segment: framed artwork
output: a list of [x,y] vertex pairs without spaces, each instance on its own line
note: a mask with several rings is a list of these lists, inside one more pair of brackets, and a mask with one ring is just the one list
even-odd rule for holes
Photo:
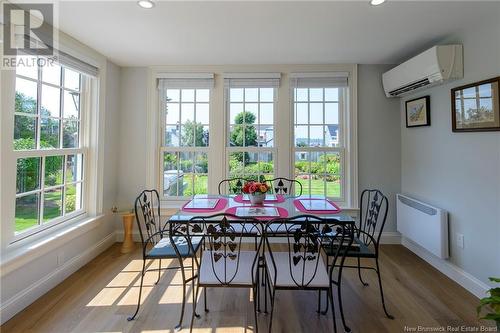
[[490,79],[474,83],[455,88],[451,90],[452,126],[452,132],[469,132],[492,131],[500,131],[500,109],[499,105],[500,97],[499,87],[500,83],[500,76]]
[[426,96],[411,100],[406,101],[406,128],[415,127],[426,126],[430,126],[430,96]]

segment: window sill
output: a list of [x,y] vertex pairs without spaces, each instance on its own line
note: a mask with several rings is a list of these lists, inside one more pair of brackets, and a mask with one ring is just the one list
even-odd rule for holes
[[72,239],[97,227],[103,219],[101,218],[105,215],[99,215],[91,217],[84,217],[68,223],[61,227],[45,232],[43,232],[39,235],[34,235],[18,241],[7,246],[0,259],[0,276],[3,276],[15,270],[33,260],[68,242]]

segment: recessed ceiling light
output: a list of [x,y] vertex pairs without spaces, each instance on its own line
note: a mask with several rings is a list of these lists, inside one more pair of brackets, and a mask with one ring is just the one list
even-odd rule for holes
[[140,7],[146,9],[150,9],[154,7],[154,5],[153,1],[149,0],[141,0],[136,3],[140,6]]
[[370,3],[371,5],[376,6],[384,3],[387,0],[371,0]]

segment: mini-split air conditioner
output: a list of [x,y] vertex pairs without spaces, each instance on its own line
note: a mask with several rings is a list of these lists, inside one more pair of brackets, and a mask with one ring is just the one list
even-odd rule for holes
[[421,89],[440,84],[450,80],[463,78],[463,54],[462,45],[439,45],[433,47],[390,70],[382,75],[384,89],[387,97],[398,97]]

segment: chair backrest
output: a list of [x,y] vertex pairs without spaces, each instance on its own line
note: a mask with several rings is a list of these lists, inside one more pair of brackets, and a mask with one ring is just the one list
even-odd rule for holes
[[240,178],[231,178],[229,179],[225,179],[220,182],[218,186],[218,191],[219,195],[221,195],[225,194],[225,188],[224,188],[227,184],[227,190],[228,194],[242,194],[243,192],[243,188],[246,182],[251,181],[250,179]]
[[152,237],[153,235],[161,230],[160,206],[159,195],[158,191],[154,189],[150,190],[143,190],[135,200],[135,212],[138,228],[143,245],[147,241],[154,245],[161,239],[161,235],[159,235]]
[[297,196],[297,197],[302,195],[302,185],[299,181],[282,177],[279,177],[266,181],[270,184],[271,190],[274,194],[291,195]]
[[360,208],[360,214],[358,230],[359,230],[357,237],[367,245],[373,244],[376,248],[378,246],[383,229],[386,221],[388,210],[388,199],[380,190],[374,189],[364,189],[361,195]]
[[276,256],[278,252],[273,253],[268,235],[278,228],[285,231],[282,233],[287,240],[288,249],[287,254],[288,268],[291,279],[297,288],[307,288],[313,281],[318,273],[320,260],[323,260],[321,254],[325,246],[330,246],[331,250],[330,254],[333,259],[331,268],[328,273],[330,281],[333,268],[339,259],[345,255],[346,249],[352,244],[353,226],[334,219],[325,219],[310,215],[300,215],[292,218],[281,218],[272,220],[266,224],[265,231],[265,251],[268,251],[271,262],[270,269],[274,270],[274,284],[276,284],[277,275]]
[[[210,259],[208,266],[211,266],[199,269],[211,269],[218,282],[222,285],[229,285],[233,283],[237,275],[243,264],[248,265],[248,261],[242,262],[248,258],[242,259],[241,247],[243,238],[253,233],[257,238],[262,235],[263,228],[262,224],[259,220],[252,218],[242,218],[232,214],[224,213],[220,213],[209,216],[201,216],[193,217],[189,222],[185,223],[179,222],[173,226],[172,237],[184,237],[193,253],[195,251],[191,240],[195,237],[203,238],[205,242],[204,256],[208,255]],[[259,241],[259,248],[253,256],[252,269],[250,272],[254,272],[257,264],[258,255],[261,245]]]

